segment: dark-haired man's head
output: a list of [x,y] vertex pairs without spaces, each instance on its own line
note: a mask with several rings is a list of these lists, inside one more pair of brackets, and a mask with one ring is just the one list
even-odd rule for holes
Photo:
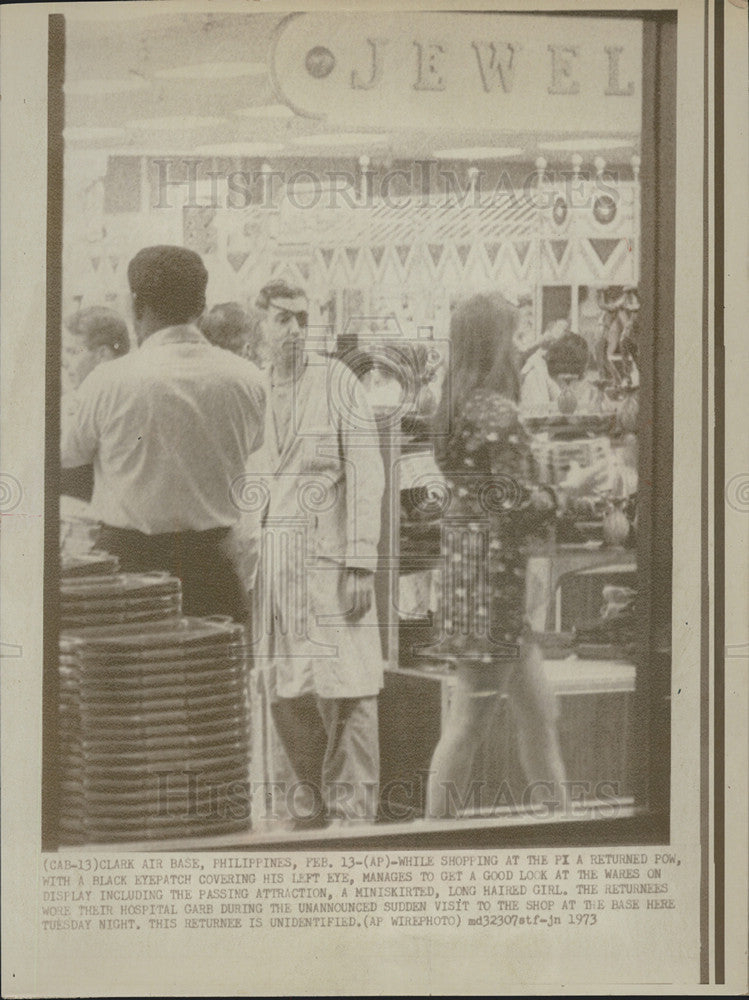
[[283,371],[291,368],[300,343],[306,334],[308,319],[308,301],[305,291],[282,280],[276,280],[264,286],[258,295],[255,306],[263,312],[262,328],[271,364]]
[[139,342],[160,328],[194,322],[200,317],[205,307],[205,297],[208,275],[202,260],[198,254],[184,247],[165,245],[159,245],[145,248],[138,252],[128,265],[128,279],[133,299],[133,312]]
[[77,388],[89,373],[100,363],[126,354],[129,349],[129,337],[126,322],[117,313],[107,307],[93,306],[77,311],[66,320],[62,345],[62,367],[71,388]]
[[580,378],[584,376],[589,364],[589,351],[587,342],[584,338],[574,333],[567,333],[556,340],[548,347],[546,360],[549,376],[555,379],[563,375],[570,375]]
[[266,284],[259,292],[255,303],[258,308],[265,311],[274,301],[281,300],[292,300],[300,298],[306,299],[306,293],[304,289],[298,286],[293,286],[283,279],[276,279]]

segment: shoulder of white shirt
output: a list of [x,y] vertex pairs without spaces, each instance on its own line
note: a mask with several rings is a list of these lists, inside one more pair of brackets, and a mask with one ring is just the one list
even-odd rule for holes
[[[151,372],[153,368],[153,358],[149,356],[150,352],[143,352],[137,346],[126,354],[100,364],[90,372],[76,391],[77,400],[86,395],[121,384],[123,380],[142,371]],[[234,353],[211,344],[207,340],[191,342],[193,346],[205,346],[216,360],[217,368],[223,367],[226,372],[233,371],[251,379],[253,385],[266,390],[268,379],[267,374],[252,361]],[[162,346],[173,346],[181,342],[173,342]]]

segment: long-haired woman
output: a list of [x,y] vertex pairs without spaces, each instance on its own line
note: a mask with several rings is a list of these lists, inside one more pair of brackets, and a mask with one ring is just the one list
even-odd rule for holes
[[448,717],[432,759],[427,794],[427,815],[433,818],[455,816],[472,803],[477,751],[487,736],[501,695],[507,694],[517,730],[519,756],[529,785],[522,801],[562,804],[564,770],[556,730],[556,701],[545,680],[541,650],[525,629],[525,545],[533,535],[543,535],[555,509],[547,494],[533,488],[530,479],[529,442],[517,418],[518,383],[513,338],[517,322],[516,309],[500,295],[475,295],[456,308],[451,319],[449,373],[434,420],[436,457],[447,482],[447,494],[443,498],[444,631],[439,646],[455,665],[455,682]]

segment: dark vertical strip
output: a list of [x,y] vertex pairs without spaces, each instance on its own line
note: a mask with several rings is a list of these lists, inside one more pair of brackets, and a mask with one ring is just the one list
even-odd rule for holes
[[670,795],[670,751],[671,615],[673,500],[673,423],[675,220],[676,20],[671,14],[643,22],[643,106],[641,196],[641,342],[638,349],[641,377],[639,429],[638,568],[642,618],[643,654],[640,658],[635,702],[634,779],[638,803],[649,805],[654,832],[667,837]]
[[725,673],[724,669],[725,627],[724,617],[725,607],[725,390],[724,295],[724,156],[724,0],[717,0],[715,17],[714,94],[715,159],[714,168],[714,332],[715,413],[714,434],[714,504],[715,508],[714,581],[714,657],[715,667],[714,690],[714,796],[713,821],[714,843],[714,887],[715,983],[725,984]]
[[60,336],[62,317],[61,277],[62,273],[63,161],[65,23],[63,15],[51,14],[48,23],[48,120],[46,290],[46,358],[45,515],[44,530],[45,564],[44,576],[43,647],[42,832],[42,850],[56,849],[58,843],[57,822],[59,806],[58,674],[59,586],[59,488]]
[[701,586],[700,601],[701,617],[700,640],[700,983],[710,983],[710,928],[709,913],[710,891],[710,779],[709,760],[710,697],[709,580],[710,559],[708,529],[709,479],[708,445],[709,441],[709,335],[709,288],[710,272],[708,255],[710,215],[709,188],[711,164],[709,157],[709,71],[710,59],[709,44],[710,2],[705,0],[704,9],[704,47],[703,70],[704,103],[703,120],[703,233],[702,356],[701,489]]

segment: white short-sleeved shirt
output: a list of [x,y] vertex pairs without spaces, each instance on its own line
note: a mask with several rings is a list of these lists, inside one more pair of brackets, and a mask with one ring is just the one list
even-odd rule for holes
[[250,458],[263,444],[266,397],[263,375],[253,363],[211,345],[194,326],[174,326],[159,331],[147,338],[138,350],[95,368],[78,390],[75,411],[63,419],[61,456],[63,468],[94,463],[94,489],[90,512],[96,519],[107,524],[153,534],[191,530],[200,531],[235,524],[240,512],[236,502],[242,478],[253,467]]

